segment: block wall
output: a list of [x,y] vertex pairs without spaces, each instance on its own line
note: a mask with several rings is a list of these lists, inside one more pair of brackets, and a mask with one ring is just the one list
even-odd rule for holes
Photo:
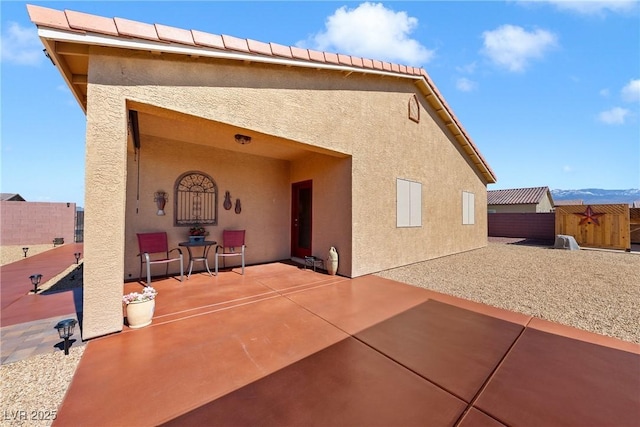
[[74,243],[76,203],[25,202],[21,201],[1,201],[0,206],[0,221],[1,225],[0,240],[0,246],[40,244],[52,243],[54,238],[63,237],[65,243]]
[[535,239],[553,241],[555,238],[555,213],[493,213],[488,215],[488,235],[492,237],[509,237]]

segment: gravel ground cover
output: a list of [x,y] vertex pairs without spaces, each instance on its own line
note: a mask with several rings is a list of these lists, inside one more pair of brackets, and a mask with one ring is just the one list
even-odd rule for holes
[[640,254],[618,251],[586,250],[573,251],[553,249],[549,246],[514,244],[517,240],[504,239],[490,242],[487,247],[381,272],[379,276],[497,307],[518,312],[631,342],[640,343]]
[[24,251],[21,249],[24,247],[28,247],[27,256],[28,257],[53,249],[55,247],[50,243],[46,244],[34,245],[24,244],[26,245],[0,246],[0,265],[5,265],[17,261],[19,261],[24,258]]
[[65,356],[63,351],[39,355],[13,363],[0,366],[0,426],[50,426],[55,418],[58,409],[70,384],[78,364],[85,349],[85,345],[69,348],[69,355]]

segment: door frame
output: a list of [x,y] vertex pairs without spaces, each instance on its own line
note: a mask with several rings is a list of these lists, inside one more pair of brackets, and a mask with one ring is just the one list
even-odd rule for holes
[[[312,252],[313,212],[313,180],[306,180],[291,184],[291,256],[303,258],[306,256],[311,256]],[[310,191],[307,208],[309,213],[308,218],[309,248],[303,248],[298,245],[300,235],[299,220],[300,208],[299,210],[300,196],[300,190],[308,190]]]

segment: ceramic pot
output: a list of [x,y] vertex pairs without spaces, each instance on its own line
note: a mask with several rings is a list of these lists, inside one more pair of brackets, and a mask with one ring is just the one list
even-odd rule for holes
[[330,275],[334,275],[337,273],[338,267],[338,254],[335,248],[336,247],[331,247],[328,255],[327,262],[327,271]]
[[155,299],[142,302],[133,302],[126,305],[126,311],[127,323],[130,328],[141,328],[147,326],[152,323],[152,320],[155,308]]

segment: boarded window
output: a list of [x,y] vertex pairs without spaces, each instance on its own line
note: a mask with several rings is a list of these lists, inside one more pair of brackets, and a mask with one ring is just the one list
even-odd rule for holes
[[397,227],[419,227],[422,225],[421,221],[422,205],[422,183],[402,179],[397,179]]
[[218,191],[217,186],[211,177],[201,172],[187,172],[179,177],[176,182],[174,199],[175,203],[175,225],[191,226],[196,224],[201,225],[217,225],[217,205]]
[[463,219],[462,223],[465,225],[471,225],[475,224],[475,197],[474,193],[463,191],[462,194],[462,213]]

